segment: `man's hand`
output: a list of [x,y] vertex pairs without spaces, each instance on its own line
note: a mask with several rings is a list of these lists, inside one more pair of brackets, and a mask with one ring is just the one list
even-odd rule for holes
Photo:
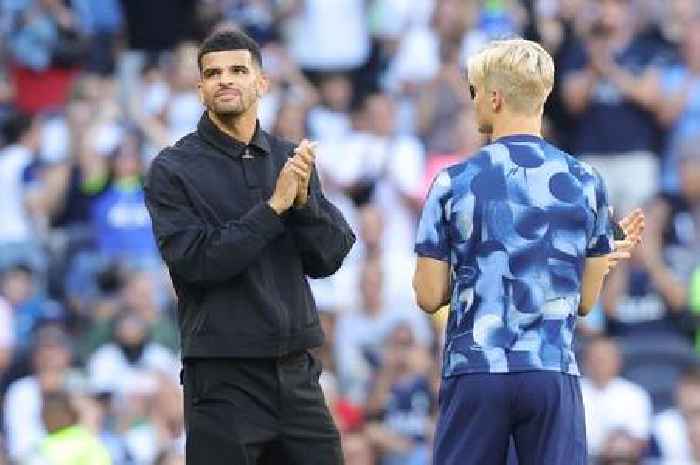
[[643,211],[638,208],[620,220],[619,224],[625,234],[625,239],[620,241],[615,241],[615,251],[630,252],[642,242],[642,236],[645,226],[645,217]]
[[294,207],[303,207],[308,202],[309,186],[310,179],[315,165],[315,151],[317,144],[316,142],[311,142],[304,138],[294,151],[295,155],[291,159],[291,163],[299,179],[297,195],[294,201]]
[[299,178],[291,159],[286,162],[279,175],[276,184],[274,192],[268,202],[268,204],[278,215],[289,209],[297,196],[299,185]]

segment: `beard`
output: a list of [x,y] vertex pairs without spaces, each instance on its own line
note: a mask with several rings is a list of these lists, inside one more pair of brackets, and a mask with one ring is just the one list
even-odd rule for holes
[[206,104],[207,109],[216,115],[224,117],[234,117],[239,116],[247,112],[251,107],[255,101],[256,97],[254,94],[248,94],[242,93],[240,97],[227,101],[222,100],[216,97],[212,97]]

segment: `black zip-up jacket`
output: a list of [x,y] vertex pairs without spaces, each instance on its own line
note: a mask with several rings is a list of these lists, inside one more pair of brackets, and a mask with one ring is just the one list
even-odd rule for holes
[[286,160],[293,155],[294,144],[268,134],[258,127],[250,144],[246,145],[230,137],[217,128],[205,113],[198,124],[197,130],[161,152],[152,163],[145,182],[146,205],[150,213],[159,249],[168,266],[178,298],[178,313],[183,357],[277,357],[323,344],[323,335],[314,301],[306,277],[318,278],[331,275],[338,269],[354,243],[355,237],[342,215],[324,196],[315,172],[310,183],[310,195],[306,206],[277,215],[267,203],[273,192],[277,178]]

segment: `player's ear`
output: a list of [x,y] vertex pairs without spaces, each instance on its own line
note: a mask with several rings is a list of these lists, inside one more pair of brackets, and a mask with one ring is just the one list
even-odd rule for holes
[[261,72],[256,85],[256,93],[258,98],[260,98],[268,92],[269,88],[269,79],[267,75],[263,72]]
[[197,83],[197,91],[200,103],[204,106],[205,102],[203,90],[203,85],[202,80],[200,74],[200,78]]
[[492,109],[495,113],[496,112],[500,111],[503,106],[503,97],[501,92],[497,90],[492,90],[491,93],[491,103]]

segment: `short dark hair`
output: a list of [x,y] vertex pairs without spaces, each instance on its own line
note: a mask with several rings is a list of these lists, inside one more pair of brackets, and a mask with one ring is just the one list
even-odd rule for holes
[[262,69],[262,57],[260,49],[257,43],[249,36],[245,32],[235,29],[227,29],[211,33],[202,43],[199,48],[198,55],[198,63],[199,71],[202,72],[202,57],[208,53],[221,51],[244,50],[248,50],[251,54],[254,62]]

